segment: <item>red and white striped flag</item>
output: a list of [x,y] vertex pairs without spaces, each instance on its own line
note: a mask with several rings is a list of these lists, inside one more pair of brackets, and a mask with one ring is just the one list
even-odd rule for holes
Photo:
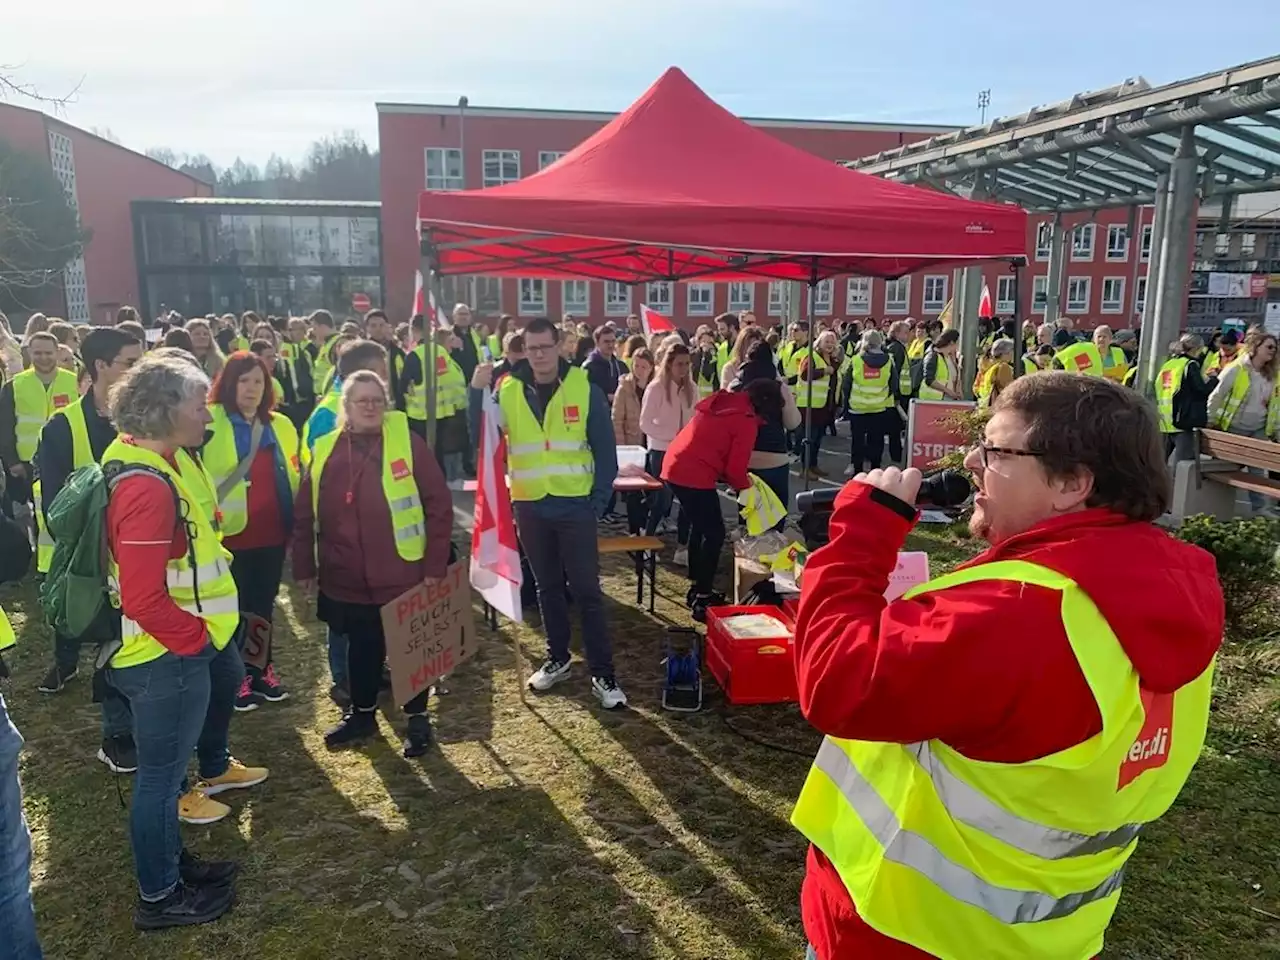
[[646,336],[650,336],[655,333],[673,333],[677,330],[671,319],[646,305],[641,304],[640,309],[640,319]]
[[980,318],[991,319],[994,315],[993,304],[989,288],[984,280],[981,296],[978,314]]
[[482,425],[477,464],[478,472],[470,565],[470,582],[491,606],[513,621],[522,621],[520,591],[522,576],[517,539],[509,490],[507,486],[505,466],[506,458],[505,439],[497,428],[497,405],[492,391],[484,390]]
[[433,293],[425,287],[421,271],[415,271],[415,290],[413,304],[413,311],[415,315],[420,314],[430,319],[427,308],[428,304],[434,306],[435,323],[430,325],[431,330],[449,325],[447,316],[441,307],[435,303]]

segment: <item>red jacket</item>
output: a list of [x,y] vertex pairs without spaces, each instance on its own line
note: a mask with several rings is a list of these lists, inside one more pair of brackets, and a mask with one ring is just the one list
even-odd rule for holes
[[750,485],[747,468],[761,420],[755,413],[748,395],[744,392],[719,391],[703,399],[696,405],[693,418],[679,432],[664,453],[661,479],[677,485],[697,489],[713,489],[721,480],[736,490],[742,490]]
[[[1025,763],[1080,743],[1101,731],[1101,717],[1061,625],[1059,595],[1047,589],[1006,582],[978,582],[887,604],[881,596],[912,524],[864,484],[850,483],[839,493],[831,523],[831,542],[808,559],[795,633],[799,701],[807,720],[821,732],[837,737],[892,742],[938,739],[972,760]],[[1024,559],[1068,575],[1085,590],[1112,627],[1147,689],[1170,693],[1199,676],[1216,653],[1223,634],[1224,606],[1212,555],[1174,539],[1154,525],[1131,522],[1105,509],[1091,509],[1049,520],[984,552],[965,566],[999,560]],[[929,955],[874,931],[861,920],[837,873],[823,854],[811,846],[802,894],[803,925],[821,960],[919,960]]]
[[381,484],[382,435],[344,432],[338,439],[321,475],[318,510],[323,518],[317,562],[310,472],[303,478],[295,504],[293,544],[293,573],[296,580],[313,579],[318,575],[320,591],[335,601],[382,606],[428,578],[441,579],[447,571],[453,513],[451,495],[435,456],[419,436],[411,434],[414,476],[425,515],[427,542],[424,560],[410,564],[400,558],[396,550],[390,510]]

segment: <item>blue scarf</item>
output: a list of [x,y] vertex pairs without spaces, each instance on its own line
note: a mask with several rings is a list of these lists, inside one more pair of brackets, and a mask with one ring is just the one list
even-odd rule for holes
[[[269,449],[273,451],[275,468],[274,475],[278,502],[286,532],[291,531],[293,519],[293,499],[284,452],[277,440],[271,421],[266,421],[259,445],[260,449]],[[252,425],[239,412],[229,412],[229,419],[233,427],[237,457],[241,461],[248,455],[252,437]]]

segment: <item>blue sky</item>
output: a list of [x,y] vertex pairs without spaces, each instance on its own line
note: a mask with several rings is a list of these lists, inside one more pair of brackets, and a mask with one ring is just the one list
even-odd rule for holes
[[540,0],[363,0],[223,0],[216,4],[175,4],[170,0],[64,0],[56,4],[7,4],[0,39],[0,64],[52,95],[79,89],[63,116],[85,128],[108,128],[130,148],[165,146],[227,163],[238,155],[261,164],[273,152],[295,159],[319,136],[350,127],[376,143],[375,100],[454,103],[464,93],[474,105],[616,110],[625,107],[669,65],[679,65],[720,102],[741,115],[958,123],[977,122],[977,91],[991,89],[993,116],[1015,113],[1141,74],[1157,84],[1280,53],[1280,21],[1274,0],[1232,0],[1220,21],[1204,3],[1190,0],[1078,0],[1059,4],[944,0],[868,4],[851,0]]

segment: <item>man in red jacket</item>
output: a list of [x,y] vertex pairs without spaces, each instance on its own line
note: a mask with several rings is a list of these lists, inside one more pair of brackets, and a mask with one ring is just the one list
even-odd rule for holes
[[1154,527],[1170,496],[1154,414],[1146,401],[1103,379],[1048,373],[1015,381],[997,400],[983,440],[965,459],[978,487],[971,530],[991,546],[963,567],[890,604],[882,598],[898,552],[915,521],[920,472],[893,468],[859,475],[837,496],[829,545],[815,552],[806,565],[795,639],[800,705],[810,723],[827,735],[792,817],[811,842],[801,907],[812,956],[825,960],[1053,958],[1084,960],[1099,953],[1141,825],[1160,816],[1174,800],[1203,744],[1213,660],[1222,638],[1224,608],[1212,556]]

